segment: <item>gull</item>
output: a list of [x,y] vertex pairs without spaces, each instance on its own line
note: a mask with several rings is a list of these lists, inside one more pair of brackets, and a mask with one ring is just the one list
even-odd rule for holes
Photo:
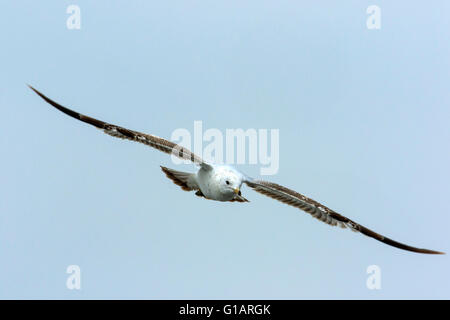
[[250,202],[241,194],[241,186],[245,184],[257,192],[286,204],[302,210],[319,220],[331,226],[338,226],[355,231],[391,246],[401,249],[418,253],[429,254],[445,254],[442,252],[414,247],[398,242],[375,232],[361,225],[318,202],[295,191],[275,183],[252,178],[242,173],[230,165],[219,165],[206,162],[186,148],[155,135],[142,133],[112,124],[84,115],[67,108],[52,100],[28,84],[28,86],[40,97],[55,108],[69,116],[93,126],[114,137],[138,142],[152,147],[168,154],[172,154],[182,159],[188,159],[199,167],[196,173],[183,172],[161,166],[162,170],[169,179],[186,191],[195,191],[195,195],[207,199],[225,202]]

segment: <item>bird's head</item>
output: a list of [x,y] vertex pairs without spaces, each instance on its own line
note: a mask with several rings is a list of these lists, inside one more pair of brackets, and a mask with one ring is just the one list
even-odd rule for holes
[[237,195],[241,194],[240,190],[242,183],[242,174],[232,168],[223,167],[218,170],[217,175],[219,186],[220,193],[232,199]]

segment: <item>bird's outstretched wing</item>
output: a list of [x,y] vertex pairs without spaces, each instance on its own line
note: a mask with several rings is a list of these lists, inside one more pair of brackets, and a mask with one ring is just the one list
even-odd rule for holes
[[103,130],[107,134],[119,138],[134,141],[145,144],[166,153],[174,155],[182,159],[189,160],[207,169],[211,169],[211,166],[203,161],[200,157],[196,155],[189,150],[172,142],[154,135],[141,133],[141,132],[131,130],[93,118],[86,116],[63,106],[52,100],[31,86],[28,85],[32,90],[48,103],[60,111],[76,119],[94,126],[99,129]]
[[298,208],[310,214],[314,217],[330,225],[334,226],[338,225],[344,228],[348,227],[353,231],[359,232],[365,235],[384,243],[401,249],[419,253],[430,254],[444,254],[443,252],[413,247],[393,240],[377,233],[357,223],[346,217],[341,215],[316,201],[296,192],[292,190],[274,183],[258,180],[248,180],[244,182],[256,191],[262,194],[287,204]]

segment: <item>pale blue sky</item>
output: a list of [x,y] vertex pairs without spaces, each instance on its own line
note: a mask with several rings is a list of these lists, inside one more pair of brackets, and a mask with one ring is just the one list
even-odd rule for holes
[[[245,204],[205,201],[179,189],[164,176],[158,165],[174,167],[168,156],[142,145],[113,139],[50,108],[24,85],[28,82],[52,98],[83,113],[134,129],[167,137],[177,128],[193,129],[194,120],[202,120],[204,128],[275,128],[280,130],[280,169],[277,175],[265,178],[292,188],[381,233],[407,244],[449,252],[450,111],[450,26],[448,1],[233,1],[16,1],[2,1],[0,8],[1,67],[0,78],[0,147],[2,151],[0,177],[0,298],[153,298],[265,298],[269,299],[332,298],[380,299],[403,298],[450,298],[450,256],[430,256],[401,251],[355,233],[328,226],[299,211],[244,188],[243,193],[251,202]],[[82,290],[73,291],[66,289],[66,267],[73,264],[81,266]],[[81,30],[66,29],[66,8],[72,3],[81,7]],[[373,3],[381,7],[381,30],[366,29],[366,8]],[[382,290],[367,290],[367,266],[379,265],[382,272]],[[258,176],[259,166],[239,166],[249,175]],[[193,166],[186,165],[175,168],[193,170]]]

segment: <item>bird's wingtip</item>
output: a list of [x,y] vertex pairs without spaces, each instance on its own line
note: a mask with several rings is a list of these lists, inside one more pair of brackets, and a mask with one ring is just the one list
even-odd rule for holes
[[445,255],[446,253],[444,252],[432,250],[424,249],[422,249],[422,250],[418,252],[423,253],[430,254],[441,255]]
[[26,82],[27,87],[28,87],[32,90],[39,95],[41,94],[31,85],[27,83]]

